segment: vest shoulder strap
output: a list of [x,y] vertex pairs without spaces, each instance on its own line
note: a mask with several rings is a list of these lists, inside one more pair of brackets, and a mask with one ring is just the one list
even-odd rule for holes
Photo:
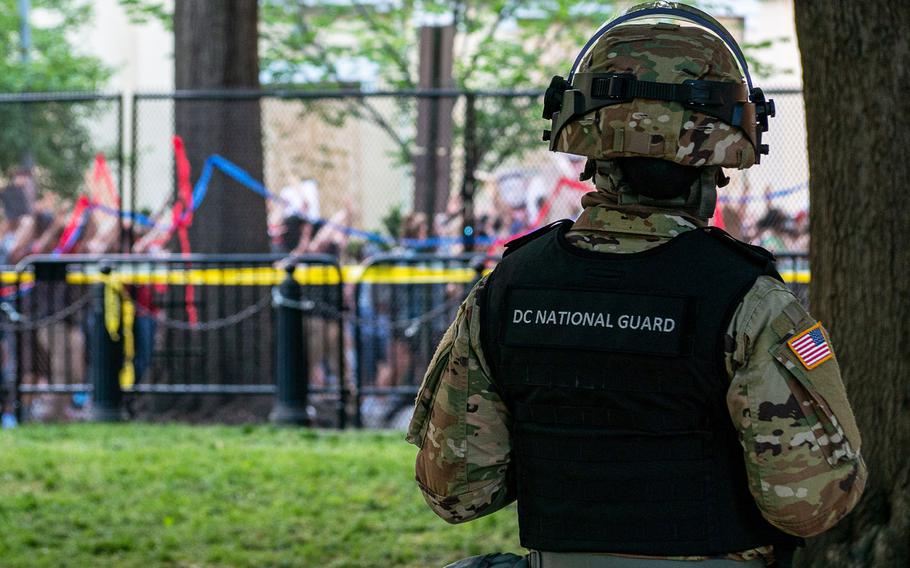
[[778,279],[781,279],[775,268],[776,259],[772,253],[762,247],[743,242],[737,239],[722,229],[715,227],[705,227],[703,231],[758,266],[763,267],[766,273]]
[[549,233],[554,229],[559,227],[566,223],[572,223],[571,219],[563,219],[550,224],[535,230],[527,234],[511,240],[505,244],[505,250],[502,257],[505,257],[531,242]]

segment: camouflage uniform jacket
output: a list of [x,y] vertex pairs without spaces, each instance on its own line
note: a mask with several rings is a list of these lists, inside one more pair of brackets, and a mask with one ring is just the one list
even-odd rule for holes
[[[788,338],[817,324],[785,285],[769,277],[760,277],[739,305],[727,329],[725,361],[731,381],[726,400],[730,416],[739,433],[751,491],[763,516],[773,525],[790,534],[806,537],[828,530],[854,507],[864,488],[867,470],[860,454],[860,437],[842,385],[837,359],[832,358],[809,370],[786,344]],[[477,291],[486,284],[483,279],[465,300],[437,348],[418,395],[407,439],[420,448],[416,463],[416,478],[428,504],[440,517],[453,524],[468,521],[493,512],[516,499],[510,481],[510,414],[495,388],[481,348]],[[569,241],[580,248],[608,252],[635,252],[656,246],[697,225],[684,216],[661,213],[638,216],[600,205],[586,208],[567,236]],[[733,555],[742,560],[771,554],[766,548]]]

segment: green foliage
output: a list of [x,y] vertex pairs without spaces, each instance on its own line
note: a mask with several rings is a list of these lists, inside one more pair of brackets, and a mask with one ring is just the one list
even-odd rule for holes
[[[91,3],[87,1],[59,0],[32,0],[31,34],[32,42],[28,63],[23,62],[18,0],[0,0],[0,93],[98,91],[111,73],[97,58],[82,54],[74,38],[74,33],[87,23],[91,16]],[[0,102],[0,167],[4,170],[21,163],[26,155],[31,155],[39,169],[42,184],[66,196],[77,192],[84,171],[96,150],[90,142],[89,124],[103,104],[39,103],[22,103]]]
[[770,48],[776,43],[787,43],[791,39],[785,36],[770,40],[753,43],[743,43],[741,47],[746,57],[750,72],[755,79],[766,78],[776,74],[785,75],[792,75],[794,72],[792,68],[784,68],[766,61],[758,56],[761,52]]
[[[470,2],[466,0],[385,0],[340,2],[333,0],[260,0],[260,66],[266,86],[303,89],[357,88],[350,73],[352,67],[369,68],[368,74],[378,76],[376,87],[385,90],[417,89],[419,32],[422,22],[453,22],[456,28],[453,78],[455,87],[473,90],[544,90],[553,74],[565,74],[575,53],[601,24],[618,14],[613,0],[592,3],[585,0],[492,0],[488,2]],[[488,169],[541,145],[540,133],[546,124],[540,119],[540,98],[526,97],[478,99],[476,116],[476,144],[479,169]],[[368,121],[380,127],[395,144],[397,162],[405,166],[413,162],[417,105],[403,98],[392,102],[392,112],[369,98],[330,104],[304,102],[304,112],[318,114],[327,124],[340,126],[350,119]],[[132,16],[141,21],[154,18],[170,24],[170,16],[161,0],[119,0]],[[767,43],[744,46],[757,78],[778,71],[752,55],[768,47]],[[464,125],[456,105],[455,146],[463,143]],[[686,2],[714,9],[711,2]]]
[[390,208],[386,215],[382,217],[381,222],[382,226],[390,237],[397,238],[400,236],[404,219],[403,205],[397,204]]
[[517,551],[517,525],[514,507],[465,525],[449,526],[428,509],[413,479],[414,448],[403,442],[403,433],[351,432],[340,433],[252,426],[238,427],[198,427],[131,424],[80,426],[28,426],[0,433],[0,454],[5,458],[0,474],[0,553],[3,567],[111,566],[130,567],[160,566],[237,567],[285,566],[354,567],[412,567],[441,566],[462,557],[500,550]]
[[[417,88],[419,34],[421,23],[431,20],[453,22],[456,28],[453,78],[455,87],[474,90],[543,90],[553,74],[567,72],[568,61],[555,55],[575,51],[601,23],[616,14],[612,2],[593,3],[582,0],[496,0],[482,3],[463,0],[416,0],[339,3],[329,2],[302,3],[283,0],[261,0],[261,67],[269,84],[285,86],[305,83],[327,85],[343,83],[346,69],[354,63],[374,68],[381,89],[397,90]],[[540,144],[538,128],[528,128],[528,123],[543,126],[537,96],[477,103],[478,162],[481,168],[491,167]],[[369,120],[381,127],[397,144],[400,164],[411,163],[417,107],[410,101],[397,101],[395,115],[379,111],[371,100],[348,101],[341,117]],[[463,124],[456,123],[456,145],[463,134]]]
[[165,2],[149,0],[119,0],[120,5],[124,8],[131,22],[140,24],[155,21],[160,22],[166,29],[173,30],[173,15]]
[[[453,22],[456,28],[453,80],[456,87],[473,90],[544,90],[552,75],[566,73],[574,55],[600,25],[618,14],[613,1],[591,2],[584,0],[494,0],[487,2],[469,2],[465,0],[387,0],[343,2],[323,1],[261,0],[261,65],[268,84],[284,86],[305,85],[339,85],[346,79],[345,70],[354,64],[371,67],[379,78],[378,88],[393,90],[417,88],[419,28],[427,20]],[[480,169],[487,169],[541,145],[539,132],[546,126],[540,118],[540,99],[535,97],[479,99],[476,113],[478,160]],[[417,108],[412,102],[398,101],[395,115],[380,111],[370,100],[348,101],[342,110],[323,114],[330,123],[352,119],[368,120],[380,126],[398,145],[397,156],[401,164],[411,164]],[[745,45],[756,78],[780,71],[754,56],[771,43]],[[456,120],[456,145],[460,144],[464,125]],[[709,2],[688,2],[712,8]]]

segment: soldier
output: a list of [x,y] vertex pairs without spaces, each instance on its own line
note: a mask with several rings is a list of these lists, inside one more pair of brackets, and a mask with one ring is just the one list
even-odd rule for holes
[[[442,519],[457,524],[489,514],[517,500],[521,544],[532,551],[528,557],[495,554],[463,560],[451,566],[614,567],[667,566],[693,562],[712,567],[787,566],[800,540],[828,530],[853,509],[863,491],[867,473],[860,452],[861,442],[829,336],[782,282],[768,253],[705,225],[715,209],[716,187],[726,183],[722,168],[749,168],[767,151],[760,139],[774,108],[752,84],[742,53],[727,31],[706,13],[661,1],[636,7],[599,30],[580,54],[567,81],[555,77],[546,99],[545,118],[552,119],[551,150],[588,156],[582,180],[592,179],[596,188],[581,199],[584,211],[576,222],[560,221],[510,243],[500,265],[472,290],[440,343],[419,393],[407,440],[419,447],[415,475],[428,504]],[[641,23],[657,16],[687,24]]]

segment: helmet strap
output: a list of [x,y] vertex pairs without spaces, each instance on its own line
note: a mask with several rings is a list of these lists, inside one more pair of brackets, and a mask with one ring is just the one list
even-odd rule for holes
[[708,167],[704,167],[702,172],[690,191],[690,199],[697,199],[697,210],[696,214],[698,218],[705,220],[712,218],[715,211],[717,200],[717,174],[721,169],[717,166],[712,166]]

